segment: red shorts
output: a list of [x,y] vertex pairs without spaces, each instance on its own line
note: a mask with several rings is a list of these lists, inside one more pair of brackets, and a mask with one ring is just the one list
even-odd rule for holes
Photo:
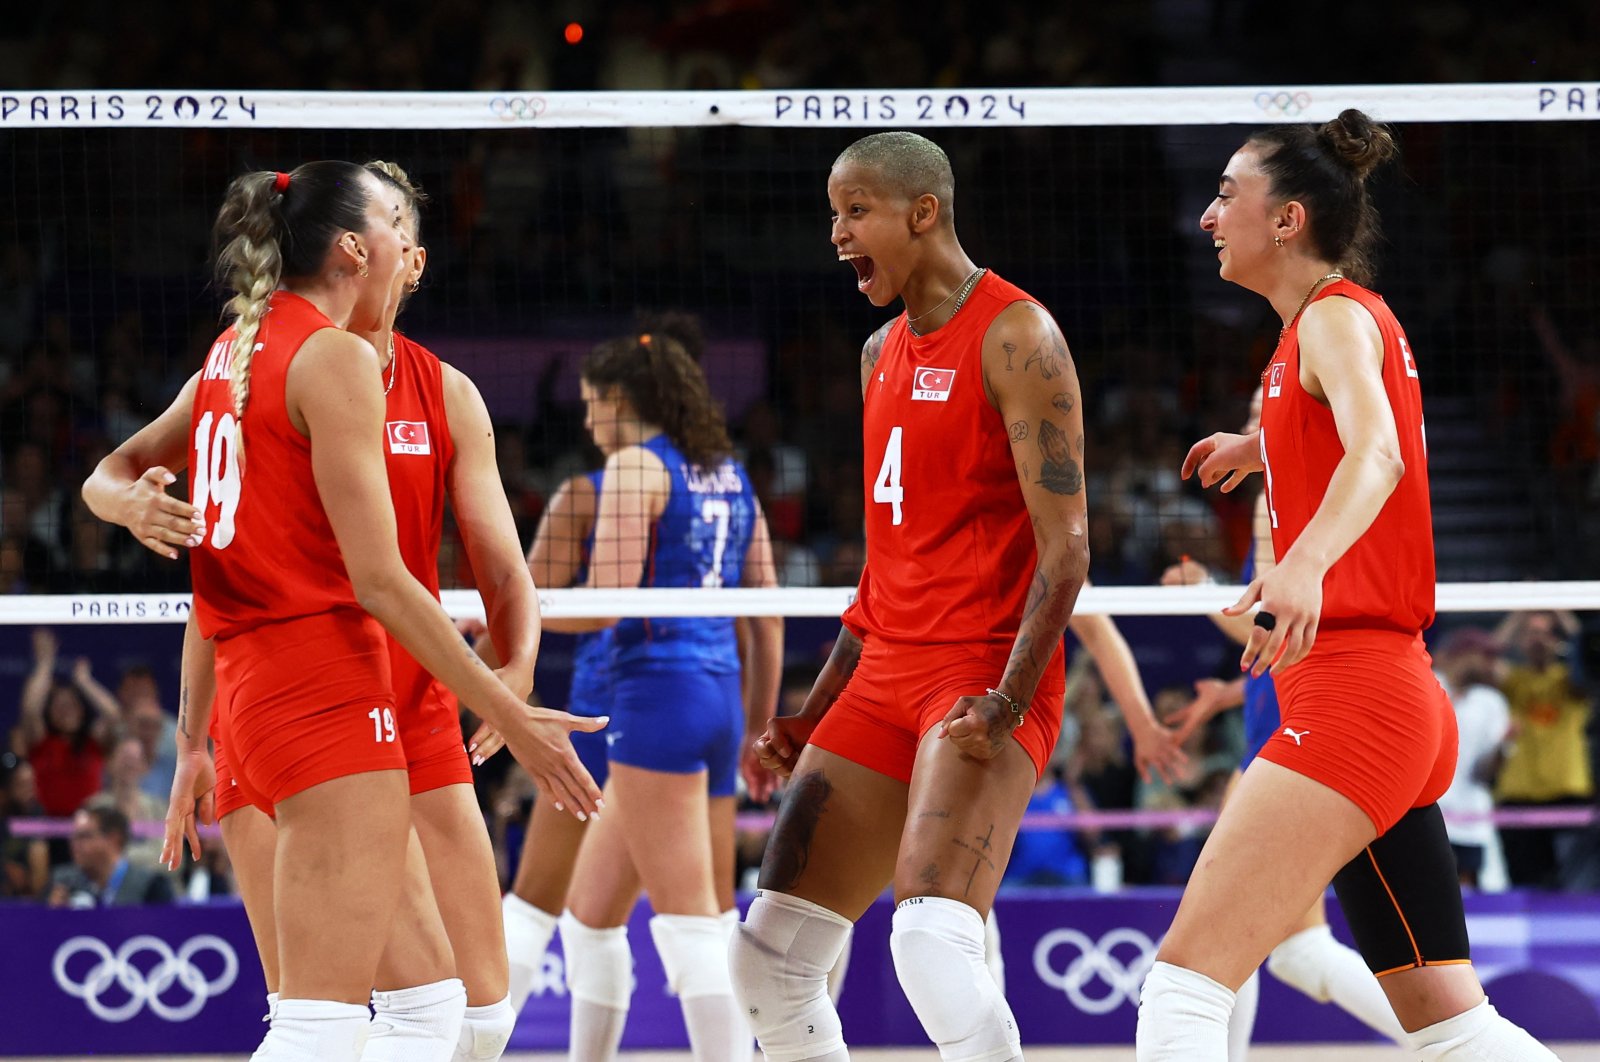
[[386,633],[376,620],[365,613],[344,609],[257,627],[216,643],[219,734],[238,788],[247,800],[266,811],[294,794],[335,778],[374,771],[407,768],[391,691]]
[[215,818],[219,822],[230,814],[243,808],[252,806],[251,801],[247,799],[238,784],[227,755],[225,743],[218,737],[213,737],[213,759],[216,777],[214,792]]
[[457,698],[391,639],[389,647],[394,688],[398,703],[401,740],[405,750],[411,793],[415,795],[454,784],[472,784],[473,776],[462,735]]
[[[810,743],[882,774],[909,783],[920,739],[945,717],[960,697],[983,695],[986,688],[998,686],[1013,647],[1009,644],[970,645],[960,644],[923,645],[892,643],[867,635],[859,662],[847,685],[810,737]],[[1059,648],[1042,676],[1023,723],[1011,736],[1024,748],[1041,774],[1054,749],[1062,722],[1065,682],[1063,649]]]
[[1321,631],[1310,656],[1274,678],[1281,710],[1280,729],[1263,747],[1260,756],[1328,786],[1362,808],[1381,836],[1409,810],[1435,803],[1451,784],[1459,745],[1454,710],[1435,676],[1420,635],[1376,630]]

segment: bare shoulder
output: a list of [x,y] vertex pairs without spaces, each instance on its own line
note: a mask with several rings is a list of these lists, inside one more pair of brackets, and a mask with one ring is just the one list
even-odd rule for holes
[[378,354],[367,340],[341,329],[329,327],[320,329],[306,338],[291,363],[291,372],[298,368],[341,375],[350,372],[355,366],[370,366],[375,373],[378,368]]
[[1008,305],[997,315],[987,330],[983,344],[985,367],[990,373],[1034,373],[1048,382],[1071,370],[1071,356],[1065,339],[1053,316],[1042,305],[1029,300],[1019,300]]
[[1332,357],[1356,343],[1361,342],[1381,361],[1383,347],[1382,334],[1372,313],[1358,301],[1344,296],[1334,295],[1312,302],[1302,313],[1298,327],[1302,356],[1320,360]]

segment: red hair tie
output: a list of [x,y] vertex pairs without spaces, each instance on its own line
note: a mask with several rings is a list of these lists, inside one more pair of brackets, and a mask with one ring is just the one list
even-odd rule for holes
[[291,177],[289,173],[280,171],[276,171],[274,181],[274,189],[277,194],[284,194],[288,189]]

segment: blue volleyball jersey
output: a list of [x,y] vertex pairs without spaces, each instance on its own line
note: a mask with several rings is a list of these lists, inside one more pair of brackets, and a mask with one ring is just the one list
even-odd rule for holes
[[[741,581],[745,556],[754,531],[757,507],[753,489],[743,467],[729,458],[710,468],[691,464],[663,434],[641,444],[662,461],[672,481],[668,501],[652,530],[641,587],[737,587]],[[739,669],[734,621],[726,617],[622,619],[613,630],[614,661],[620,666],[654,665],[691,666],[715,673],[731,673]]]
[[[591,717],[607,714],[610,710],[613,694],[611,668],[612,628],[577,636],[573,652],[573,670],[567,710],[573,714]],[[587,580],[589,564],[593,554],[595,531],[592,524],[581,550],[579,565],[572,584],[581,587]],[[597,501],[602,487],[603,469],[587,473]]]
[[[1264,673],[1258,677],[1246,673],[1244,677],[1244,696],[1242,708],[1245,730],[1246,747],[1240,766],[1246,768],[1267,741],[1277,733],[1280,720],[1280,712],[1273,678],[1270,673]],[[1242,582],[1247,585],[1254,579],[1256,543],[1252,541],[1242,572]]]

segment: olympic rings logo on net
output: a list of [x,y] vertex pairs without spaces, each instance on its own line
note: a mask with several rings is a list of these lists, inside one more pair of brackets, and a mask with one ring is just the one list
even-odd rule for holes
[[1308,110],[1313,101],[1311,95],[1305,91],[1291,92],[1286,91],[1270,92],[1262,91],[1253,98],[1259,109],[1272,116],[1296,116]]
[[491,113],[505,121],[528,120],[537,120],[547,109],[547,102],[543,97],[537,96],[519,97],[495,96],[488,102]]
[[[57,985],[67,994],[83,1000],[90,1012],[103,1021],[117,1023],[129,1021],[147,1006],[155,1015],[169,1022],[185,1022],[198,1014],[209,999],[223,994],[235,983],[239,966],[237,954],[227,941],[210,933],[193,937],[175,951],[164,940],[148,934],[131,937],[113,953],[109,945],[92,936],[78,936],[65,941],[55,952],[51,968]],[[220,956],[221,970],[213,980],[191,961],[206,950]],[[67,968],[74,958],[87,952],[97,961],[76,981]],[[127,995],[127,1000],[113,1005],[101,999],[114,985],[121,989],[111,996]],[[155,956],[154,964],[143,970],[132,960],[145,952]],[[180,990],[184,998],[177,1004],[164,997]]]
[[[1043,936],[1034,949],[1034,969],[1042,982],[1063,992],[1071,1003],[1085,1014],[1098,1015],[1110,1014],[1125,1002],[1137,1007],[1140,987],[1155,958],[1157,947],[1148,936],[1136,929],[1120,928],[1108,932],[1096,942],[1077,930],[1062,927]],[[1069,946],[1078,953],[1058,972],[1052,961],[1057,950]],[[1133,953],[1125,963],[1116,953],[1119,948],[1132,949]],[[1097,981],[1103,983],[1108,990],[1084,991]]]

